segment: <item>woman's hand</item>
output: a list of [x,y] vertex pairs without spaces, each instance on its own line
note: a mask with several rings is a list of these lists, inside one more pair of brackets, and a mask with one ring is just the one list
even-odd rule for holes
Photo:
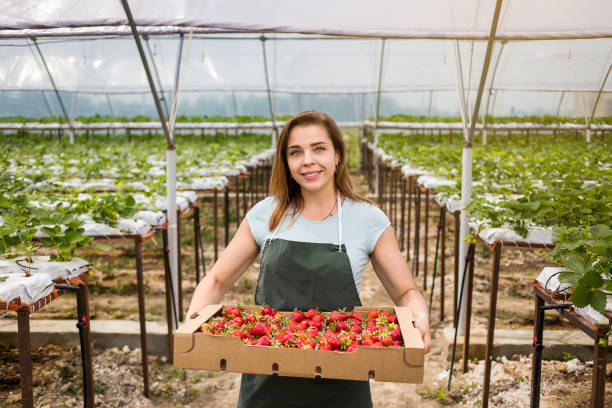
[[187,314],[187,320],[194,313],[198,312],[208,305],[220,302],[224,294],[240,277],[254,261],[257,257],[259,248],[251,232],[249,225],[245,217],[241,223],[236,233],[213,267],[196,288],[193,295]]
[[392,228],[388,227],[381,235],[375,247],[371,257],[372,264],[378,277],[396,305],[410,308],[415,319],[415,324],[421,335],[424,345],[425,354],[429,352],[431,347],[431,337],[429,325],[429,314],[427,305],[422,295],[418,289],[412,277],[406,262],[404,261]]

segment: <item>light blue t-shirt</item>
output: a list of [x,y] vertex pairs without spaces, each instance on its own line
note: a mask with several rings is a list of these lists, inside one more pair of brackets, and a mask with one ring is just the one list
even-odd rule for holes
[[[386,215],[377,207],[365,202],[357,202],[346,198],[342,205],[342,243],[346,248],[357,289],[359,294],[363,270],[366,266],[380,236],[389,227],[390,222]],[[276,233],[277,238],[293,241],[316,243],[338,243],[338,212],[329,218],[322,221],[312,221],[304,218],[298,213],[291,224],[291,212],[286,218]],[[268,197],[253,206],[246,216],[252,234],[260,248],[265,239],[270,238],[273,231],[269,231],[269,220],[276,206],[276,198]]]

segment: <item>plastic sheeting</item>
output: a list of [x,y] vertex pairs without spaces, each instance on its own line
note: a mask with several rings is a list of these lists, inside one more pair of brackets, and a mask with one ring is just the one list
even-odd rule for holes
[[[300,0],[269,0],[265,2],[254,2],[246,0],[213,0],[204,2],[188,0],[170,2],[158,0],[130,0],[129,4],[136,23],[141,26],[176,26],[300,33],[311,33],[381,37],[475,38],[484,39],[488,36],[495,5],[495,1],[463,0],[440,0],[420,1],[384,0],[373,2],[365,0],[332,2],[321,0],[311,0],[307,6]],[[501,38],[569,38],[612,35],[609,17],[612,13],[612,4],[605,0],[543,0],[536,2],[506,0],[502,4],[500,21],[497,36]],[[33,0],[13,0],[5,2],[0,20],[0,29],[21,29],[108,26],[127,25],[127,19],[120,2],[115,0],[92,1],[66,0],[59,2],[41,2]]]

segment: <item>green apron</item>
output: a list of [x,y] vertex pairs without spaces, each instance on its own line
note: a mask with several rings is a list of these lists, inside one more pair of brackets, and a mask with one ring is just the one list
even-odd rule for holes
[[[325,244],[290,241],[274,237],[280,226],[262,246],[261,267],[255,295],[255,304],[266,304],[278,310],[291,311],[296,308],[303,310],[318,308],[322,311],[330,311],[346,307],[348,311],[361,304],[354,280],[349,259],[342,241],[342,214],[339,195],[338,198],[338,244]],[[300,378],[277,376],[243,374],[241,384],[238,404],[238,408],[305,407],[372,407],[371,395],[368,381],[356,381],[313,378]]]

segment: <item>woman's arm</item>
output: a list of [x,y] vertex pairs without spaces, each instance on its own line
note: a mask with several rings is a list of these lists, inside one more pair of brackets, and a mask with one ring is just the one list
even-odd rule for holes
[[381,235],[375,247],[371,257],[371,262],[378,277],[396,305],[410,307],[415,318],[415,324],[421,335],[424,343],[425,353],[429,352],[431,345],[431,340],[428,315],[428,308],[424,298],[416,286],[408,267],[402,256],[392,227],[388,227]]
[[258,254],[259,248],[251,232],[249,225],[245,217],[241,223],[235,235],[212,268],[198,285],[195,290],[187,313],[187,319],[194,313],[200,311],[207,305],[217,303],[222,299],[223,295],[239,278],[255,260]]

